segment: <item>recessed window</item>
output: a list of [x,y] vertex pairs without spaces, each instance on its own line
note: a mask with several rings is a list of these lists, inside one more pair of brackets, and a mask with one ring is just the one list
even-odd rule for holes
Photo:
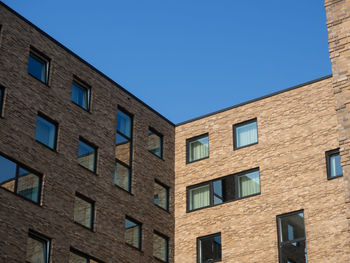
[[131,115],[120,109],[118,109],[117,114],[116,144],[115,153],[116,160],[115,171],[115,176],[114,180],[116,185],[129,192],[131,192],[131,164],[132,156],[131,152],[132,146],[132,119]]
[[2,117],[3,108],[4,100],[4,89],[1,85],[0,88],[0,117]]
[[72,102],[73,102],[82,108],[88,111],[89,111],[90,107],[90,90],[91,90],[89,86],[85,85],[80,82],[76,81],[74,81],[72,85]]
[[127,217],[125,220],[125,242],[130,245],[138,249],[141,249],[141,224],[132,219]]
[[36,128],[36,132],[35,139],[45,145],[52,149],[56,149],[57,125],[58,127],[57,123],[47,118],[42,115],[38,115],[37,117]]
[[163,145],[163,137],[162,135],[151,128],[149,128],[148,135],[148,150],[159,157],[162,158],[163,150],[162,151]]
[[221,243],[221,233],[211,235],[197,238],[197,248],[198,256],[197,254],[198,262],[201,263],[208,263],[221,261],[222,252]]
[[343,172],[341,164],[341,155],[340,157],[339,149],[335,149],[337,150],[333,150],[326,152],[326,159],[327,171],[327,175],[328,179],[332,179],[337,177],[341,177],[343,174]]
[[50,254],[50,240],[47,238],[32,232],[29,232],[27,243],[26,254],[26,262],[31,263],[47,263],[49,262]]
[[70,254],[69,257],[69,263],[102,263],[102,261],[100,261],[90,256],[79,251],[75,249],[71,248]]
[[236,200],[247,197],[256,195],[260,193],[260,181],[259,168],[250,170],[227,176],[197,185],[188,187],[187,191],[188,201],[188,211],[190,211],[227,202]]
[[94,146],[91,145],[87,142],[85,140],[79,139],[78,148],[78,163],[82,166],[86,168],[95,173],[96,171],[97,150]]
[[74,208],[74,221],[90,229],[93,229],[94,219],[94,201],[91,200],[77,193],[75,197]]
[[248,146],[258,143],[257,121],[257,120],[258,119],[255,119],[240,123],[233,126],[234,134],[234,149],[237,149]]
[[157,232],[154,232],[153,237],[153,256],[159,260],[160,260],[164,262],[168,262],[168,237],[165,236]]
[[168,211],[169,209],[169,188],[162,184],[156,181],[154,184],[154,204]]
[[209,157],[209,136],[208,134],[205,134],[198,136],[188,139],[187,138],[186,145],[187,149],[186,154],[187,152],[187,163],[188,163],[200,160]]
[[278,237],[279,241],[279,263],[292,262],[305,263],[307,262],[307,258],[306,239],[305,234],[304,215],[303,211],[300,211],[291,213],[277,216]]
[[28,64],[28,73],[42,82],[46,84],[48,83],[49,62],[49,61],[50,60],[40,54],[36,51],[32,50],[30,52]]
[[12,161],[5,157],[0,155],[0,185],[4,188],[19,195],[36,203],[40,202],[41,189],[42,181],[42,176],[27,169],[17,163]]

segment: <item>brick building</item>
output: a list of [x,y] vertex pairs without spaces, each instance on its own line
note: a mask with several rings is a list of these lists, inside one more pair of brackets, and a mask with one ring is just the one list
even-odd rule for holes
[[323,262],[350,263],[350,122],[349,118],[350,92],[349,76],[350,62],[350,0],[326,0],[327,25],[329,34],[329,47],[333,73],[334,74],[182,123],[175,125],[1,2],[0,9],[0,262],[68,262],[72,263],[89,262],[173,262],[177,263],[212,262],[281,262],[286,263]]

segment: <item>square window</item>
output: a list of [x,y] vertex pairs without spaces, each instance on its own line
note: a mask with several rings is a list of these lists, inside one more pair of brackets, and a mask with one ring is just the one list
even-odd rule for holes
[[210,205],[210,186],[209,184],[210,183],[195,187],[189,190],[189,210],[193,210],[198,209],[204,207],[206,207]]
[[238,198],[241,198],[260,193],[260,178],[259,171],[255,171],[247,173],[238,176]]
[[221,233],[211,235],[197,238],[197,249],[198,253],[197,257],[199,263],[208,263],[221,261],[221,253],[222,255],[221,246]]
[[37,118],[35,139],[50,148],[55,150],[56,148],[57,128],[58,127],[57,123],[52,121],[45,117],[41,115],[38,115]]
[[94,201],[91,200],[79,194],[76,194],[75,198],[74,207],[74,221],[90,229],[93,229],[94,219]]
[[198,136],[189,139],[188,138],[186,142],[187,154],[187,163],[188,163],[204,159],[209,157],[209,136],[208,134],[205,134]]
[[339,151],[339,149],[334,149],[336,150],[333,150],[326,152],[326,159],[327,173],[327,177],[328,179],[332,179],[337,177],[341,177],[343,174],[343,172],[341,164],[341,157]]
[[125,190],[129,192],[130,192],[131,188],[131,181],[130,168],[126,165],[118,161],[117,161],[115,165],[115,184]]
[[31,263],[47,263],[49,262],[50,252],[50,240],[35,233],[29,232],[28,240],[27,241],[26,258],[26,262]]
[[141,239],[142,241],[141,234],[141,224],[132,219],[127,217],[125,220],[125,242],[130,245],[140,250],[141,250]]
[[91,145],[82,139],[79,139],[78,148],[78,163],[82,166],[86,168],[95,173],[96,173],[97,150],[94,146]]
[[73,82],[72,87],[72,96],[71,98],[72,102],[73,102],[82,108],[88,111],[90,110],[90,87],[87,86],[76,82]]
[[258,143],[258,142],[257,119],[253,119],[242,123],[237,124],[233,126],[234,134],[234,149],[237,149],[248,146]]
[[160,260],[164,262],[168,262],[168,237],[165,236],[157,232],[154,232],[153,237],[153,256],[159,260]]
[[168,211],[169,209],[169,188],[157,182],[155,182],[154,187],[154,204]]
[[4,89],[1,85],[0,88],[0,117],[2,117],[3,106],[4,100]]
[[149,128],[148,135],[148,150],[159,157],[162,158],[163,150],[162,151],[163,145],[163,137],[162,135],[151,128]]
[[48,83],[49,62],[49,59],[41,55],[37,52],[33,50],[31,50],[29,55],[28,66],[28,73],[42,82],[46,84]]

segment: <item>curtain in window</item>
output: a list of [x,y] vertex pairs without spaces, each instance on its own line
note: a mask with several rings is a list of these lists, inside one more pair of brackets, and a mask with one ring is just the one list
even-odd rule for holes
[[237,134],[237,147],[242,147],[246,145],[252,144],[257,142],[257,127],[256,122],[255,122],[242,126],[236,128]]
[[247,196],[261,192],[260,191],[260,183],[259,172],[257,171],[255,172],[244,175],[238,177],[239,191],[238,190],[239,198]]
[[210,201],[209,185],[206,185],[193,189],[190,190],[190,199],[191,197],[190,204],[190,210],[196,209],[207,206],[209,205]]
[[191,143],[190,148],[190,161],[196,160],[204,158],[208,156],[208,145],[203,143],[200,141],[195,141]]

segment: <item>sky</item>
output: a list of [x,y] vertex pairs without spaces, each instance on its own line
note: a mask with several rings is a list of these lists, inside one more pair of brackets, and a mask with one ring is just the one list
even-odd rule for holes
[[229,0],[73,0],[48,1],[41,0],[2,0],[6,4],[105,74],[174,123],[178,123],[252,99],[321,77],[331,74],[331,64],[329,59],[326,17],[323,0],[295,0],[291,1],[271,0],[251,0],[247,1]]

